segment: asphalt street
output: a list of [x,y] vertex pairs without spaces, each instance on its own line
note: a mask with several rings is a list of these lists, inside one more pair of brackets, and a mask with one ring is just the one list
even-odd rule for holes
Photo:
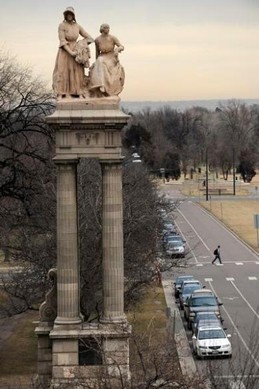
[[[172,281],[180,274],[192,274],[217,295],[223,303],[221,310],[224,321],[224,325],[227,333],[231,334],[231,341],[233,349],[233,355],[232,360],[220,359],[214,359],[203,361],[195,360],[198,370],[205,374],[208,369],[220,380],[236,383],[238,388],[259,388],[259,339],[258,335],[259,325],[259,258],[257,253],[250,248],[230,231],[220,222],[203,209],[195,201],[191,201],[182,197],[178,211],[173,216],[177,227],[187,242],[188,253],[186,257],[186,261],[180,260],[180,267],[167,272],[165,278]],[[213,252],[217,245],[221,246],[222,265],[210,263],[214,257]],[[173,200],[180,197],[178,192],[167,190],[167,196]],[[191,331],[185,330],[191,348]],[[181,314],[185,329],[186,325]]]

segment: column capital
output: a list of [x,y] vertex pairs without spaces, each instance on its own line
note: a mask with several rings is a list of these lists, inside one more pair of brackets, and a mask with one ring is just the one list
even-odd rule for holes
[[103,165],[121,165],[124,159],[124,157],[121,157],[117,159],[100,159],[100,164]]
[[54,156],[53,160],[56,165],[66,165],[77,164],[79,163],[79,159],[75,158],[67,159],[62,159],[55,157]]

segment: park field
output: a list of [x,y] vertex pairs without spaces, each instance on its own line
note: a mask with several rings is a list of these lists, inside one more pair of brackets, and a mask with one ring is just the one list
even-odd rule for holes
[[215,216],[222,222],[246,243],[252,247],[255,251],[259,252],[259,244],[258,239],[259,231],[255,227],[254,218],[256,214],[259,214],[259,199],[240,200],[236,199],[235,200],[215,201],[217,200],[204,201],[200,202],[201,207],[202,206]]

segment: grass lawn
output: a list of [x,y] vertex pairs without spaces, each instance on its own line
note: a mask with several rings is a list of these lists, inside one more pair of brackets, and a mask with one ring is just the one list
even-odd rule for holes
[[[144,380],[143,369],[143,365],[147,369],[148,375],[152,378],[156,374],[154,367],[157,363],[157,361],[161,361],[159,369],[165,371],[166,375],[174,375],[175,379],[181,378],[181,371],[176,357],[176,351],[172,338],[168,332],[168,322],[166,312],[166,304],[162,287],[156,285],[145,287],[143,293],[143,297],[135,307],[127,313],[128,320],[133,325],[133,334],[130,340],[130,359],[131,363],[132,379],[137,381]],[[0,323],[1,333],[5,332],[5,336],[0,343],[0,387],[4,385],[13,385],[31,383],[32,378],[37,369],[37,336],[34,334],[35,324],[32,322],[38,319],[38,312],[29,312],[10,318],[3,319]],[[141,362],[140,355],[144,357]],[[163,350],[168,350],[165,354]]]
[[37,365],[37,340],[34,333],[35,325],[33,321],[38,319],[38,312],[30,311],[10,318],[2,319],[0,322],[1,335],[0,352],[0,387],[4,385],[10,385],[10,389],[14,385],[28,383],[30,383],[32,375],[36,373]]
[[257,231],[254,225],[254,215],[259,213],[259,199],[251,200],[237,200],[231,201],[216,201],[214,200],[206,202],[201,202],[200,204],[219,219],[242,239],[254,248],[258,253],[259,251],[257,239]]
[[132,335],[130,339],[130,366],[132,377],[132,382],[133,388],[135,383],[150,381],[159,375],[165,379],[172,380],[176,382],[182,382],[182,375],[179,363],[176,349],[173,337],[168,325],[168,319],[166,313],[166,305],[163,288],[156,285],[145,287],[143,297],[136,307],[127,314],[128,319],[133,328]]

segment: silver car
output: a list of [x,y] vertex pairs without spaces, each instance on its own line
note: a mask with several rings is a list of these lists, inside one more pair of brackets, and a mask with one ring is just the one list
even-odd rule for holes
[[185,243],[181,238],[180,240],[170,241],[166,244],[166,246],[165,251],[167,255],[173,258],[178,257],[184,258],[185,256]]

